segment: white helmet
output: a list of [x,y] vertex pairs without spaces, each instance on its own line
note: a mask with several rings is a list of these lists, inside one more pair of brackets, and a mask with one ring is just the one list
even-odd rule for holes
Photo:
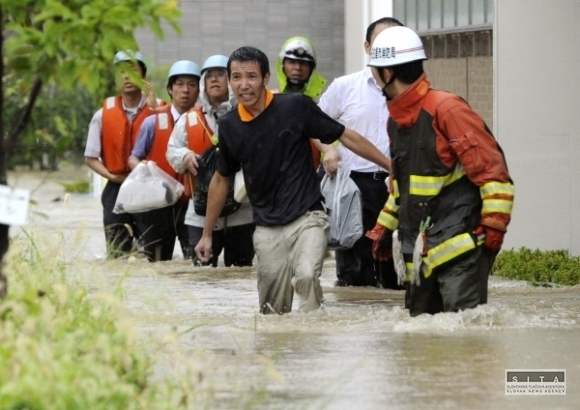
[[382,31],[375,39],[372,45],[371,59],[367,66],[376,67],[388,67],[427,59],[420,37],[411,29],[407,27],[393,26]]
[[145,64],[144,58],[142,54],[140,52],[136,51],[127,50],[125,51],[120,51],[116,53],[113,60],[113,64],[116,64],[120,62],[127,61],[131,61],[135,60],[144,64]]
[[211,68],[220,68],[227,69],[228,57],[227,57],[223,55],[212,55],[206,59],[203,65],[201,70],[201,74],[202,74],[207,70]]
[[316,56],[313,47],[307,39],[303,37],[294,37],[289,39],[282,49],[279,55],[280,61],[282,61],[286,58],[296,60],[308,61],[316,65]]
[[174,63],[169,70],[168,79],[174,76],[181,75],[190,75],[198,77],[201,77],[200,67],[195,63],[191,61],[187,60],[181,60]]

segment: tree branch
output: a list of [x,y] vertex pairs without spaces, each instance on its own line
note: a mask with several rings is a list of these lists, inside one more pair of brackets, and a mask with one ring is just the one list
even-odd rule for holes
[[33,108],[41,91],[43,83],[39,76],[37,76],[32,85],[29,95],[28,101],[22,112],[21,116],[6,138],[6,154],[10,155],[15,145],[17,140],[25,129],[29,122]]

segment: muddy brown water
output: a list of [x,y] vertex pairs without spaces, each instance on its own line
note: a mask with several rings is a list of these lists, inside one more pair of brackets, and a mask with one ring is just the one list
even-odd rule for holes
[[[94,288],[103,280],[109,284],[122,282],[125,306],[144,340],[178,332],[172,352],[159,353],[158,344],[150,344],[153,353],[158,354],[155,377],[170,377],[177,372],[185,372],[187,361],[194,363],[195,374],[213,389],[212,401],[206,408],[323,409],[580,409],[580,287],[540,288],[491,276],[489,287],[489,303],[472,310],[411,318],[403,308],[403,292],[372,288],[334,288],[335,266],[332,255],[326,259],[321,280],[326,300],[324,309],[306,314],[295,312],[282,316],[258,315],[255,269],[249,268],[196,268],[183,259],[176,248],[175,261],[151,264],[145,260],[105,262],[100,200],[89,195],[65,195],[58,182],[86,178],[87,171],[57,172],[40,185],[41,173],[10,173],[10,184],[33,190],[32,197],[37,203],[25,230],[64,240],[70,275],[84,275]],[[566,395],[505,395],[505,373],[506,369],[566,369]],[[11,236],[21,235],[21,227],[12,227]]]

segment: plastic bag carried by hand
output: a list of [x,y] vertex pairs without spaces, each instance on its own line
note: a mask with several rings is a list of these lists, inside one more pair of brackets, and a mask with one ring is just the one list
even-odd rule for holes
[[[206,150],[203,154],[199,156],[197,160],[199,165],[197,171],[195,189],[193,196],[194,202],[194,209],[195,213],[202,216],[206,216],[209,186],[217,167],[219,148],[215,145]],[[219,217],[225,217],[230,215],[237,211],[242,205],[234,199],[234,182],[232,177],[232,179],[225,203]]]
[[175,204],[185,190],[183,185],[160,168],[152,160],[145,163],[141,162],[136,166],[123,183],[120,188],[114,208],[113,212],[117,214],[124,213],[139,213],[161,208]]
[[362,211],[362,202],[360,190],[350,177],[350,171],[347,166],[340,162],[338,166],[337,176],[333,177],[325,175],[321,183],[321,190],[324,197],[329,214],[330,220],[330,229],[328,245],[331,249],[350,249],[363,234]]

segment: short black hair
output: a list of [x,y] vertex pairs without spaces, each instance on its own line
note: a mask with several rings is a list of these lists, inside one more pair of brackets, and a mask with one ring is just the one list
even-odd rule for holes
[[420,60],[394,66],[388,67],[384,67],[392,69],[393,73],[393,78],[397,79],[405,84],[411,84],[418,80],[424,72],[423,67],[423,60]]
[[178,78],[184,76],[193,78],[197,80],[199,86],[200,81],[200,77],[196,76],[197,75],[185,74],[179,74],[169,77],[166,88],[169,94],[169,90],[172,89],[173,85],[174,85]]
[[389,27],[394,26],[404,26],[400,21],[395,18],[391,17],[384,17],[375,21],[368,26],[366,33],[366,42],[370,44],[372,35],[373,32],[378,25],[388,25]]
[[232,76],[231,75],[231,65],[233,61],[240,62],[256,62],[259,66],[262,77],[265,77],[270,71],[269,66],[269,62],[268,58],[265,53],[257,48],[250,46],[244,46],[235,50],[230,56],[227,63],[227,69],[228,77]]

